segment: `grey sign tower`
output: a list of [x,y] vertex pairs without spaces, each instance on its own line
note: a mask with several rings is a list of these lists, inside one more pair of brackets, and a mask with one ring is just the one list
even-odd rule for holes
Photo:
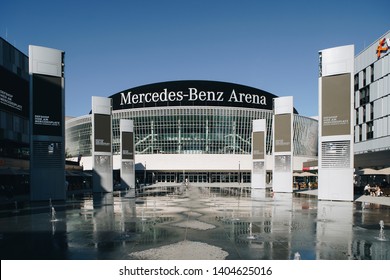
[[113,192],[113,170],[112,147],[112,132],[111,99],[102,97],[92,96],[92,154],[93,162],[92,164],[93,168],[93,192]]
[[290,96],[275,98],[274,101],[274,110],[273,149],[274,168],[273,169],[273,192],[292,193],[293,191],[293,117],[293,97]]
[[135,173],[134,150],[134,143],[133,124],[133,120],[121,119],[120,122],[120,131],[121,153],[121,184],[122,188],[131,189],[135,189]]
[[251,187],[254,188],[265,189],[266,187],[266,137],[267,130],[266,129],[266,119],[257,119],[253,121],[252,146],[252,178]]
[[64,82],[64,52],[59,50],[43,47],[29,45],[29,52],[30,95],[30,196],[33,201],[54,199],[52,200],[64,200],[66,197],[65,182],[65,160],[64,125],[65,121]]

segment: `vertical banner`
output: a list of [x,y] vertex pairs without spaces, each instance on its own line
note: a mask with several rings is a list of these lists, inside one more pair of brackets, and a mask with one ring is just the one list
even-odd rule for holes
[[253,120],[252,146],[252,175],[251,186],[252,188],[265,189],[266,187],[266,166],[265,162],[266,146],[265,147],[266,141],[266,119],[260,119],[258,120]]
[[290,153],[292,150],[291,141],[292,143],[292,115],[289,113],[285,114],[281,114],[275,115],[275,129],[274,133],[275,137],[274,139],[275,143],[275,152],[279,153]]
[[135,175],[134,152],[134,141],[133,124],[133,120],[129,120],[121,119],[120,122],[120,126],[121,160],[121,188],[129,190],[131,189],[135,189]]
[[319,82],[319,153],[318,176],[318,198],[324,200],[332,200],[353,201],[353,174],[354,170],[353,145],[353,82],[354,60],[354,45],[349,45],[323,50],[319,52],[319,67],[320,71]]
[[49,48],[29,45],[29,52],[30,94],[30,188],[30,196],[32,201],[47,200],[63,200],[66,198],[65,167],[65,154],[64,129],[65,125],[64,60],[64,52],[62,51]]
[[293,96],[288,96],[286,97],[274,98],[273,137],[273,174],[272,187],[274,192],[278,192],[291,193],[293,190],[293,117]]
[[111,105],[111,98],[98,97],[94,96],[92,98],[92,150],[93,190],[95,192],[113,192],[113,170],[112,147],[112,128]]
[[349,135],[351,134],[351,113],[352,109],[350,105],[352,96],[349,93],[351,92],[350,83],[352,77],[351,73],[337,75],[324,77],[322,79],[322,89],[321,122],[322,129],[321,132],[321,136],[326,137],[326,136]]

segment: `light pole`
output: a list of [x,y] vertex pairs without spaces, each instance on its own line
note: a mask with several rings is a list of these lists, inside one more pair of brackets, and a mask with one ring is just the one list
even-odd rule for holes
[[238,171],[239,169],[238,176],[238,180],[240,186],[241,183],[241,177],[240,166],[240,162],[239,160]]
[[144,186],[146,186],[146,161],[144,164]]
[[242,196],[242,192],[241,179],[241,175],[240,164],[240,160],[239,163],[239,172],[238,177],[240,189],[240,198]]

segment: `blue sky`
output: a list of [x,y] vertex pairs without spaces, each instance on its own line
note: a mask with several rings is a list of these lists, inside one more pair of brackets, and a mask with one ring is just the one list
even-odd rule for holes
[[0,36],[28,55],[28,45],[37,45],[59,49],[65,51],[66,103],[66,115],[77,116],[89,113],[91,106],[91,96],[109,96],[120,91],[144,84],[176,80],[199,79],[232,82],[254,87],[270,92],[278,96],[294,96],[294,105],[301,115],[312,116],[318,115],[318,51],[335,46],[354,44],[356,55],[390,29],[390,5],[387,0],[368,1],[332,1],[297,1],[211,0],[144,0],[82,1],[38,0],[32,1],[2,0],[0,4]]

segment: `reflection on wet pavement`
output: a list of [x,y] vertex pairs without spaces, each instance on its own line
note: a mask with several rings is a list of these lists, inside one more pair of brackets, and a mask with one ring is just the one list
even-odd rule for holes
[[198,187],[191,187],[183,192],[168,192],[146,196],[136,196],[131,191],[75,197],[63,202],[32,204],[15,209],[1,210],[0,215],[0,259],[117,259],[252,259],[285,260],[297,258],[304,259],[342,260],[347,259],[367,259],[390,260],[390,206],[358,202],[345,202],[319,201],[316,196],[299,193],[273,193],[263,190],[257,190]]

